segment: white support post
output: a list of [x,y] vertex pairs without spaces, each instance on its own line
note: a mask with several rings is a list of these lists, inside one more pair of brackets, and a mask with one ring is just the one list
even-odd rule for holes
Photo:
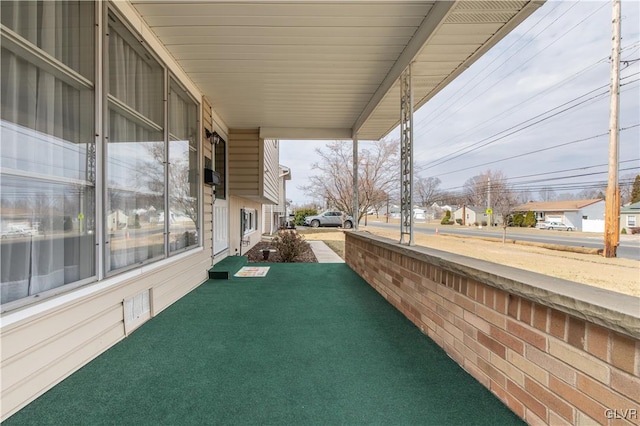
[[[401,164],[401,198],[400,202],[401,206],[401,231],[400,244],[414,245],[413,224],[413,204],[412,200],[413,182],[413,99],[411,83],[411,65],[410,63],[400,77],[401,83],[401,102],[400,109],[401,115],[400,126],[401,152],[400,150]],[[409,238],[405,242],[405,237]]]
[[358,166],[359,162],[358,151],[358,141],[357,136],[353,138],[353,212],[352,216],[354,220],[353,227],[354,225],[354,230],[358,231],[359,217],[359,202],[358,179]]

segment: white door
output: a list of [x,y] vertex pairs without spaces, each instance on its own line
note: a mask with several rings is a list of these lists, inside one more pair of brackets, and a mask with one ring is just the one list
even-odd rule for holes
[[215,200],[213,208],[213,250],[214,256],[228,249],[229,245],[229,215],[228,200],[224,199]]

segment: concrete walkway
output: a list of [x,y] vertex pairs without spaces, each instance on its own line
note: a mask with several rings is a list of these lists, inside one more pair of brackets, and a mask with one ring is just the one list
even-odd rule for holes
[[318,261],[318,263],[344,263],[344,260],[328,247],[324,242],[320,241],[307,241],[310,245],[312,250]]

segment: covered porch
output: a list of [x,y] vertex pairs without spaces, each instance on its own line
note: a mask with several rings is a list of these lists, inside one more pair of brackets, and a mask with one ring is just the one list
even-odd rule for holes
[[[345,264],[273,264],[266,278],[236,278],[207,281],[116,345],[8,419],[5,424],[263,424],[429,424],[506,425],[523,423],[500,400],[471,376]],[[216,266],[223,269],[237,259],[230,258]]]

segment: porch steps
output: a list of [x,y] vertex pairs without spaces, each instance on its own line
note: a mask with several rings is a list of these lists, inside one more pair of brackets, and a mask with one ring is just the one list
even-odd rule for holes
[[214,265],[208,272],[209,279],[228,279],[244,266],[245,266],[248,261],[247,256],[229,256]]

